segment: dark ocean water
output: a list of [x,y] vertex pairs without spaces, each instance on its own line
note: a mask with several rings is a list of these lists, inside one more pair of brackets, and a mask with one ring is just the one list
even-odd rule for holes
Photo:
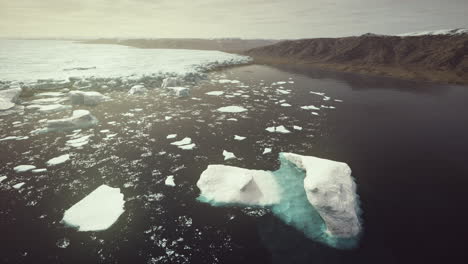
[[[32,136],[28,140],[0,142],[0,174],[8,177],[0,186],[0,262],[9,263],[431,263],[447,263],[460,262],[467,251],[466,240],[468,219],[466,189],[468,182],[468,87],[442,85],[306,69],[295,66],[270,67],[257,65],[229,68],[209,75],[213,79],[234,79],[243,82],[244,87],[234,84],[204,83],[192,89],[192,96],[201,100],[173,98],[155,90],[146,96],[132,98],[121,92],[108,93],[114,100],[95,107],[74,107],[74,109],[89,109],[100,121],[99,126],[80,132],[84,135],[92,135],[90,143],[79,149],[67,147],[65,143],[71,131]],[[216,208],[196,201],[197,194],[196,181],[208,164],[225,164],[254,169],[276,170],[279,166],[277,154],[282,151],[310,155],[346,162],[350,165],[357,184],[362,208],[363,232],[359,247],[352,250],[333,249],[305,238],[303,234],[286,225],[266,210],[234,208]],[[110,229],[100,232],[77,232],[60,224],[63,212],[101,184],[120,188],[125,197],[125,212]],[[27,135],[34,129],[41,127],[40,119],[65,117],[70,113],[58,113],[45,117],[41,114],[27,112],[23,114],[0,117],[0,138],[10,135]],[[40,168],[48,159],[70,152],[72,161],[42,174],[14,174],[12,168],[20,164],[32,164]],[[167,134],[178,134],[177,141],[187,136],[198,146],[193,150],[182,150],[170,145]],[[304,130],[288,134],[271,134],[264,129],[274,125],[283,125],[292,130],[293,125],[301,126]],[[241,114],[221,114],[215,109],[228,105],[242,105],[249,111]],[[321,109],[318,117],[298,107],[311,104],[332,106],[336,109]],[[269,85],[274,82],[294,80],[294,84],[284,84],[291,94],[281,94]],[[222,150],[234,152],[238,159],[223,162]],[[217,90],[235,97],[207,96],[205,92]],[[174,175],[176,187],[165,186],[164,181],[167,175]],[[71,244],[65,248],[58,248],[56,242],[68,238]],[[100,130],[108,130],[118,135],[108,140]],[[19,182],[27,182],[20,191],[9,187]],[[274,102],[285,99],[292,107],[282,107]],[[309,91],[324,93],[332,99],[328,101]],[[273,154],[262,155],[264,147],[273,147]],[[233,135],[247,136],[245,141],[233,141]],[[22,122],[18,127],[11,126],[14,121]]]

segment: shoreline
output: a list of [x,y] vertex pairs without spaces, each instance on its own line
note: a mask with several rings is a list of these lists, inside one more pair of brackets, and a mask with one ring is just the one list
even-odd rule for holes
[[447,84],[468,86],[468,79],[458,76],[455,72],[447,71],[435,71],[417,68],[415,67],[399,67],[368,65],[363,65],[348,63],[326,63],[314,61],[294,59],[294,58],[275,57],[249,56],[253,58],[252,64],[266,65],[270,66],[281,65],[295,65],[302,66],[313,69],[327,70],[332,71],[357,74],[365,76],[375,76],[396,78],[403,80],[427,82],[438,84]]

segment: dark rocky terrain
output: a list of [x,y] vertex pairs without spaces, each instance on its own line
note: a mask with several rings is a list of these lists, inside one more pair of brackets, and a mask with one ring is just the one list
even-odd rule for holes
[[451,83],[468,84],[468,34],[448,35],[434,35],[412,36],[406,37],[366,34],[358,37],[326,38],[291,40],[283,41],[272,45],[250,49],[244,53],[255,58],[256,62],[269,64],[294,63],[307,64],[314,67],[353,72],[390,76],[401,78]]

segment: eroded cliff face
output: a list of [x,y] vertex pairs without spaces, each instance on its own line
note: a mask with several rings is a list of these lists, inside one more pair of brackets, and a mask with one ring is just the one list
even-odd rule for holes
[[338,70],[391,76],[403,78],[455,83],[468,84],[468,34],[448,35],[430,35],[401,37],[397,36],[384,36],[368,34],[358,37],[332,38],[307,39],[284,41],[268,46],[251,49],[244,53],[255,58],[257,62],[278,63],[286,63],[295,62],[309,64],[314,66]]

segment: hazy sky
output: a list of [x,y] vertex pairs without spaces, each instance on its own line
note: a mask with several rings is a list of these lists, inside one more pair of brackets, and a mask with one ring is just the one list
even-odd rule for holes
[[224,37],[263,38],[295,38],[349,36],[368,32],[390,34],[416,31],[462,27],[468,27],[468,0],[248,0],[71,0],[0,0],[0,37],[178,37],[199,37],[203,38]]

